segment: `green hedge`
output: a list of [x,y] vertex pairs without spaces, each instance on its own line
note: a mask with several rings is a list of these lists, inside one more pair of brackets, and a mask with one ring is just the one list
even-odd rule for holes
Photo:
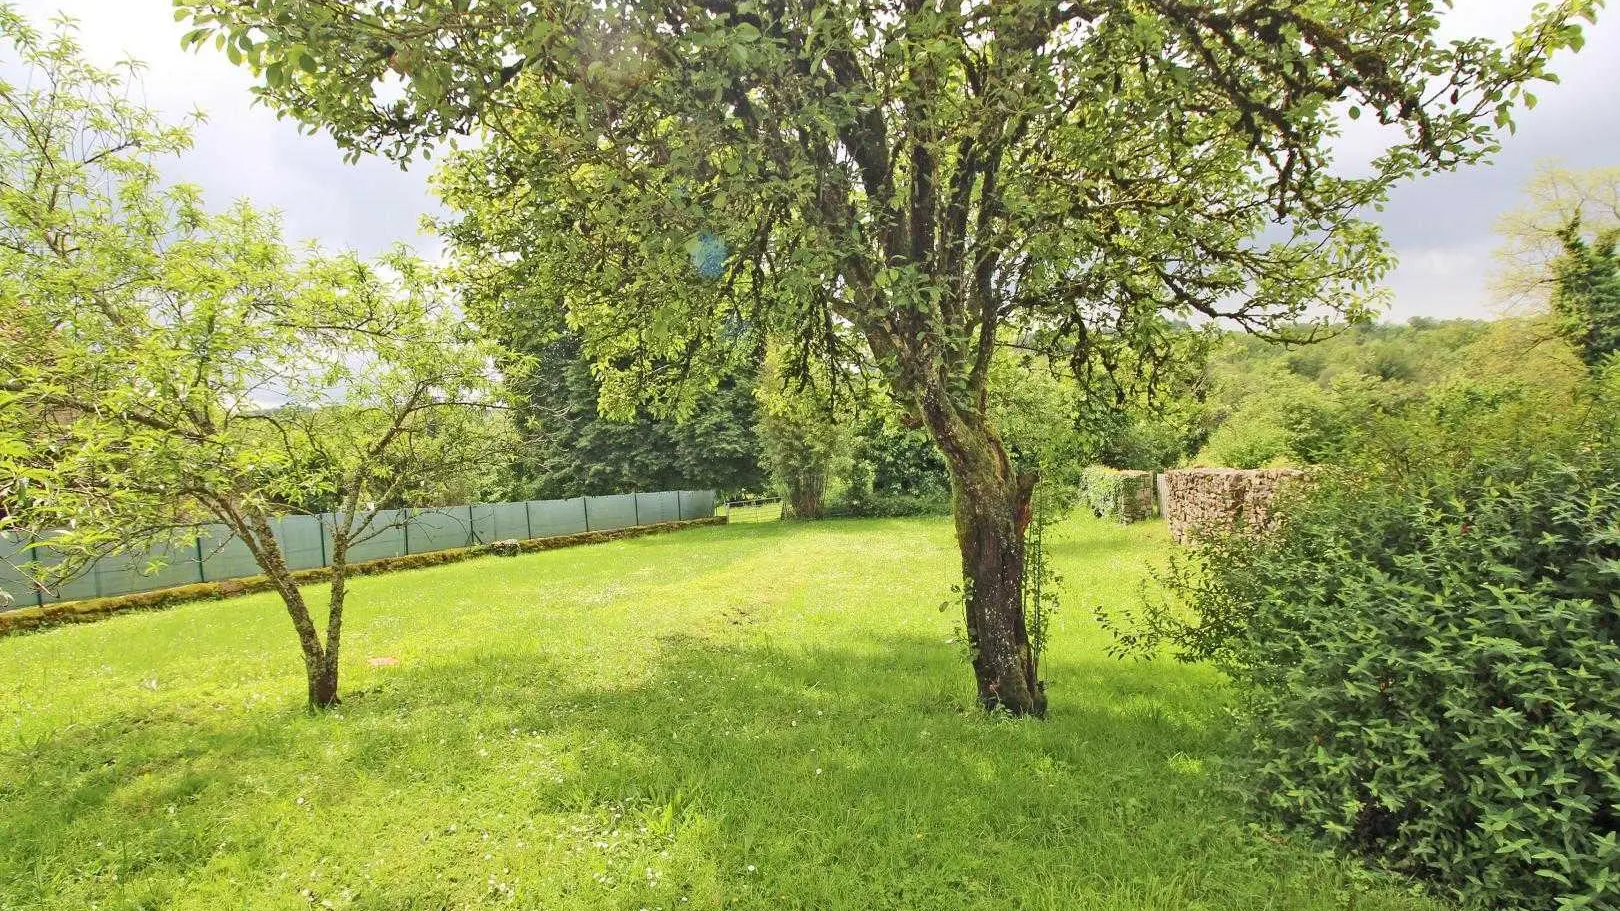
[[884,518],[951,515],[952,505],[948,494],[942,492],[931,494],[891,494],[869,493],[856,498],[840,499],[826,506],[823,515],[828,518]]
[[1486,456],[1405,468],[1374,479],[1340,476],[1296,502],[1279,532],[1263,541],[1233,538],[1208,544],[1198,570],[1178,577],[1200,620],[1179,630],[1160,613],[1161,630],[1189,656],[1220,659],[1243,687],[1249,724],[1245,790],[1265,814],[1403,873],[1426,879],[1471,905],[1508,909],[1620,908],[1620,441],[1598,437],[1567,448],[1534,438]]
[[[230,597],[272,589],[270,580],[262,575],[243,578],[188,585],[107,598],[68,602],[0,612],[0,635],[54,625],[94,621],[115,613],[163,608],[190,601]],[[650,535],[687,528],[727,523],[723,516],[519,541],[518,549],[523,552],[535,552]],[[380,559],[350,565],[347,570],[352,577],[446,564],[495,553],[496,545],[491,544]],[[330,578],[330,567],[293,572],[293,577],[301,584],[324,582]]]
[[1152,474],[1143,472],[1127,472],[1099,465],[1085,467],[1081,474],[1081,501],[1098,517],[1127,523],[1151,517],[1152,511],[1133,507],[1140,497],[1146,496],[1148,504],[1152,502]]

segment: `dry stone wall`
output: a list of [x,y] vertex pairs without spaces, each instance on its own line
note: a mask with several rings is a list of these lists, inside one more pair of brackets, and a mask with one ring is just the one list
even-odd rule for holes
[[1152,518],[1155,512],[1153,473],[1144,471],[1129,470],[1120,472],[1120,484],[1118,494],[1119,520],[1125,523],[1129,523]]
[[1163,511],[1173,538],[1180,544],[1190,543],[1203,533],[1224,531],[1240,526],[1264,530],[1274,523],[1273,501],[1280,491],[1303,478],[1305,473],[1295,469],[1265,469],[1245,470],[1214,468],[1196,468],[1170,471],[1163,476]]

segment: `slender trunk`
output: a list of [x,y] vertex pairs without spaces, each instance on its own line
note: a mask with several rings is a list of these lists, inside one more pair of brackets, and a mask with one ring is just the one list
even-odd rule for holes
[[335,704],[339,701],[338,695],[339,661],[341,649],[343,613],[346,595],[347,554],[349,543],[346,535],[336,535],[330,561],[329,614],[326,632],[326,638],[319,684],[320,702],[316,702],[312,694],[312,703],[323,707]]
[[242,527],[239,531],[252,552],[261,569],[282,599],[298,636],[306,671],[308,703],[311,709],[324,709],[338,702],[336,650],[329,647],[338,641],[329,632],[328,645],[324,647],[300,590],[287,565],[267,519],[257,511],[247,510],[238,517]]
[[936,399],[923,401],[924,417],[934,438],[945,455],[952,482],[954,514],[965,588],[965,619],[980,703],[988,711],[1004,710],[1014,715],[1045,717],[1046,699],[1027,628],[1022,591],[1025,552],[1024,529],[1027,524],[1034,475],[1015,475],[998,435],[982,417],[964,416]]

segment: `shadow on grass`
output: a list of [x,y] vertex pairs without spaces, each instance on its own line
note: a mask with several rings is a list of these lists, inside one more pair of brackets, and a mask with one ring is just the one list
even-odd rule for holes
[[624,672],[515,653],[402,667],[331,715],[310,717],[296,710],[186,705],[169,714],[70,729],[50,741],[1,755],[0,885],[14,892],[45,864],[58,879],[29,882],[65,908],[69,899],[109,897],[138,883],[154,896],[184,893],[222,868],[242,896],[261,886],[289,895],[318,856],[323,894],[363,894],[356,908],[494,904],[519,882],[528,907],[1034,908],[1335,907],[1336,873],[1303,855],[1255,842],[1229,816],[1205,766],[1221,737],[1204,685],[1156,685],[1165,667],[1087,661],[1054,669],[1056,680],[1087,687],[1061,690],[1049,722],[1017,722],[983,717],[966,706],[967,682],[957,649],[939,642],[897,636],[847,649],[728,646],[695,637],[672,637],[649,666]]

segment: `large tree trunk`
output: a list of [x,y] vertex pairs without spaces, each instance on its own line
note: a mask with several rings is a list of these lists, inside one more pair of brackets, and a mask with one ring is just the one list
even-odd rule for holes
[[820,518],[823,511],[823,495],[825,487],[825,476],[805,476],[796,479],[789,485],[788,496],[788,504],[791,515],[798,518]]
[[1013,715],[1044,717],[1046,701],[1026,623],[1022,588],[1025,553],[1024,534],[1035,476],[1015,476],[999,436],[982,416],[966,415],[935,399],[923,402],[924,419],[945,456],[953,487],[953,507],[965,588],[965,618],[980,703],[988,711],[1004,710]]

